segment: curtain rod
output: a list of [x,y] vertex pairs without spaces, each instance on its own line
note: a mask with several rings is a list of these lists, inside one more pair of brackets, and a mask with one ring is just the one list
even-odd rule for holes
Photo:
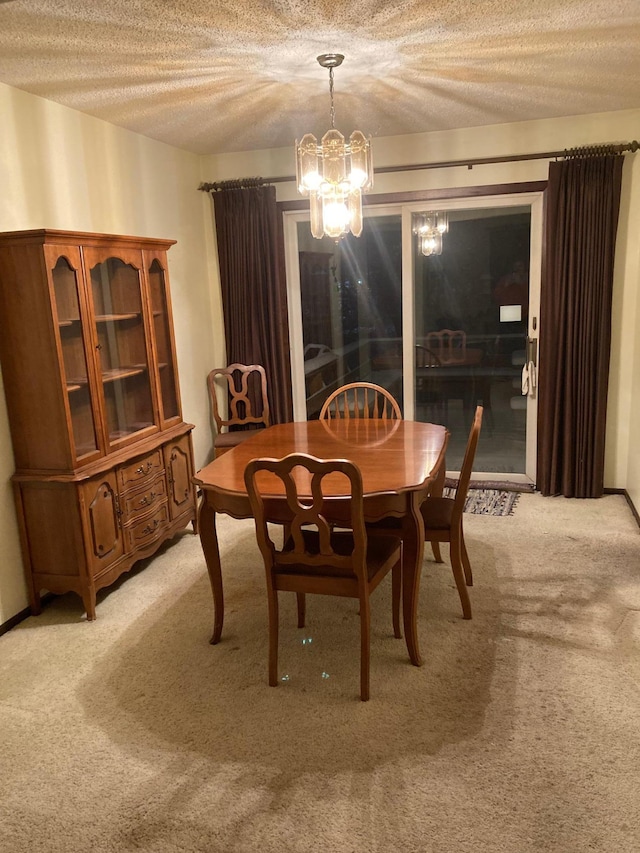
[[[636,140],[629,142],[614,144],[602,144],[548,152],[469,159],[380,167],[374,169],[374,174],[378,174],[458,167],[465,166],[470,169],[477,165],[483,165],[544,159],[552,159],[590,155],[621,154],[627,152],[635,153],[640,147],[640,143]],[[297,176],[280,176],[262,179],[264,183],[294,182]],[[210,191],[224,188],[222,184],[230,184],[235,182],[220,182],[216,183],[204,183],[198,188],[203,191]],[[255,181],[261,179],[247,179]]]

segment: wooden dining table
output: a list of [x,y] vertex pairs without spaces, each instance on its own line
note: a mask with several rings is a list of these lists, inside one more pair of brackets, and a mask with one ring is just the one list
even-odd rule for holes
[[[419,506],[436,483],[440,489],[444,480],[445,454],[449,433],[444,426],[410,421],[351,418],[342,420],[293,422],[262,429],[196,473],[194,482],[202,493],[199,515],[199,533],[213,593],[214,611],[214,628],[210,642],[215,645],[221,639],[224,617],[224,603],[222,569],[216,530],[216,514],[223,513],[237,519],[250,518],[252,514],[244,480],[244,471],[249,461],[256,458],[281,458],[291,453],[305,453],[324,459],[346,459],[356,464],[362,473],[365,521],[370,523],[393,517],[401,520],[403,545],[402,568],[402,597],[404,633],[410,661],[418,667],[422,664],[416,628],[420,574],[424,549],[424,525]],[[350,516],[343,478],[339,478],[326,494],[328,519],[337,524]],[[269,495],[270,518],[278,523],[278,506],[284,506],[284,492]]]

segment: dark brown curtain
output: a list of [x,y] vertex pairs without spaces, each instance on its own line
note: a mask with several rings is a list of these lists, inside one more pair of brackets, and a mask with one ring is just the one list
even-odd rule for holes
[[606,412],[611,334],[611,312],[614,254],[619,208],[623,156],[614,154],[587,156],[578,156],[550,164],[547,194],[546,241],[541,300],[540,333],[537,485],[542,494],[589,498],[601,497],[603,493]]
[[214,205],[228,363],[261,364],[265,367],[272,423],[292,421],[292,400],[283,234],[276,206],[275,186],[261,186],[259,179],[247,182],[234,181],[218,184],[212,194]]

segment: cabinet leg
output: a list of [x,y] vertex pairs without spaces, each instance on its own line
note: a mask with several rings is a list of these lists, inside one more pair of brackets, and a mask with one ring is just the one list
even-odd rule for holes
[[33,579],[27,580],[29,600],[30,611],[32,615],[36,616],[41,614],[42,610],[40,591],[35,586]]
[[87,621],[95,621],[96,617],[96,592],[94,588],[90,588],[85,591],[82,596],[82,600],[87,614]]

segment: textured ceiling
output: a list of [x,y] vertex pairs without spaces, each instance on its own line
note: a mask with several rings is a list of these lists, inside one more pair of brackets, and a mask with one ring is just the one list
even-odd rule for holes
[[318,53],[345,53],[345,63],[335,71],[336,126],[348,135],[355,127],[375,137],[640,107],[640,0],[347,0],[343,5],[331,0],[9,0],[0,0],[0,81],[156,139],[201,154],[287,146],[307,131],[321,135],[329,126],[328,72],[316,63]]

